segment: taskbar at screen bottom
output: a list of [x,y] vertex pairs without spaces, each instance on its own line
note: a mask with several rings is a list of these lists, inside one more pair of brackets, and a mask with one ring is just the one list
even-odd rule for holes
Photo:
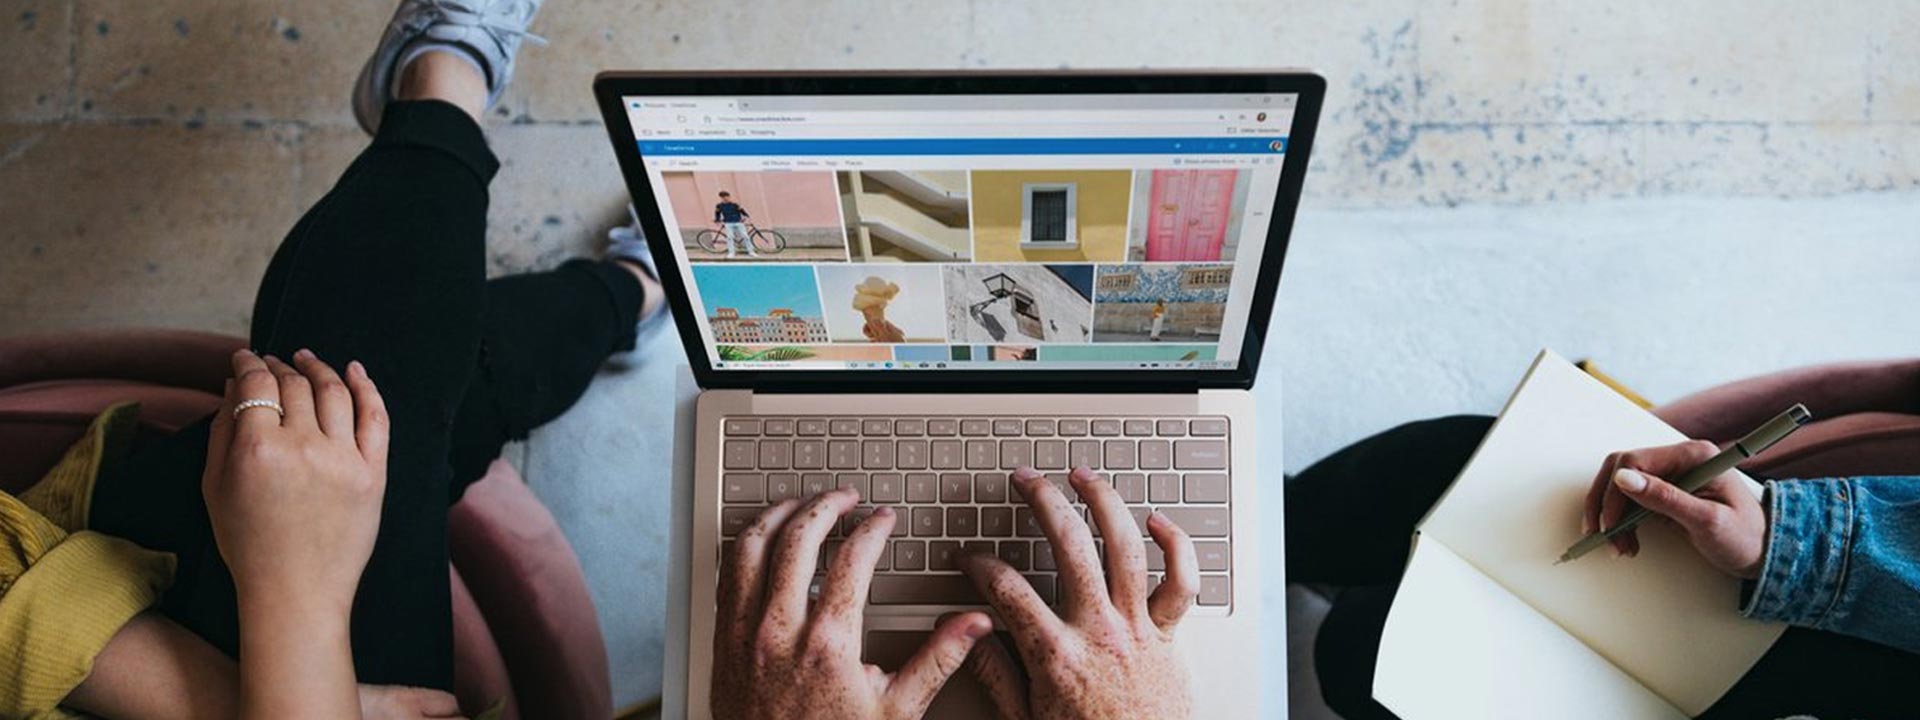
[[1108,361],[1046,361],[1010,358],[995,360],[971,360],[899,361],[895,360],[841,361],[714,361],[715,370],[757,371],[772,370],[788,371],[823,370],[981,370],[1060,371],[1161,369],[1180,370],[1231,370],[1237,366],[1237,361],[1224,360]]

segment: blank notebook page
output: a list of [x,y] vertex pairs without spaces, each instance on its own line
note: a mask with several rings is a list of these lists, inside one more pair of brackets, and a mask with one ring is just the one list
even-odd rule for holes
[[1748,620],[1738,615],[1739,583],[1708,565],[1669,522],[1648,522],[1639,529],[1642,550],[1635,559],[1616,558],[1607,546],[1567,564],[1553,565],[1560,554],[1581,536],[1581,515],[1587,490],[1606,455],[1614,451],[1676,443],[1685,437],[1551,352],[1543,352],[1485,441],[1419,531],[1428,539],[1436,540],[1686,714],[1698,714],[1720,697],[1775,641],[1785,626]]

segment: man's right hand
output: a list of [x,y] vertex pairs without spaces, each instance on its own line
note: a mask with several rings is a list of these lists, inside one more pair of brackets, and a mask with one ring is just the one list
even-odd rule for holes
[[1013,473],[1013,483],[1025,499],[1053,549],[1061,588],[1060,614],[1045,605],[1025,579],[1010,565],[993,556],[973,555],[962,559],[962,566],[1005,623],[1024,664],[1025,676],[1000,642],[990,639],[978,643],[967,664],[986,689],[1003,717],[1009,720],[1057,720],[1092,718],[1185,718],[1191,714],[1189,676],[1173,645],[1173,632],[1199,592],[1198,562],[1192,540],[1178,526],[1157,512],[1150,516],[1146,528],[1167,557],[1166,580],[1149,594],[1146,557],[1139,529],[1114,487],[1085,467],[1074,469],[1070,481],[1108,542],[1105,573],[1088,526],[1060,489],[1028,467]]

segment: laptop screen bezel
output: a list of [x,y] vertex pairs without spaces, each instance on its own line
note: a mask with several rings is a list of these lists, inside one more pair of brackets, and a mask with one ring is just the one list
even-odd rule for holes
[[[717,370],[712,366],[694,315],[687,284],[678,272],[663,272],[660,279],[697,383],[706,389],[747,389],[770,392],[1062,392],[1062,381],[1070,380],[1073,392],[1175,392],[1214,388],[1250,388],[1256,376],[1324,96],[1325,79],[1307,71],[947,72],[603,72],[595,77],[594,92],[622,172],[647,237],[668,238],[661,204],[647,178],[637,139],[624,108],[625,97],[666,96],[1038,94],[1187,94],[1254,93],[1292,94],[1296,99],[1288,143],[1237,366],[1231,369],[1201,370],[1133,369],[1099,370]],[[678,266],[667,243],[655,242],[650,245],[658,268]]]

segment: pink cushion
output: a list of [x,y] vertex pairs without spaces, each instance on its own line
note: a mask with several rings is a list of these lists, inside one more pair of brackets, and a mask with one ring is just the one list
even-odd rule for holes
[[1816,420],[1775,446],[1741,465],[1742,469],[1757,474],[1780,478],[1891,474],[1920,474],[1920,359],[1837,363],[1782,371],[1716,386],[1654,409],[1655,414],[1689,436],[1726,444],[1794,403],[1805,403]]
[[0,388],[53,379],[84,378],[118,378],[218,393],[231,373],[229,355],[245,345],[244,338],[187,330],[127,328],[10,337],[0,340]]
[[501,720],[517,720],[519,714],[505,662],[485,618],[457,570],[449,565],[451,583],[454,627],[454,692],[465,715],[473,717],[504,700],[506,706]]
[[168,434],[203,418],[217,406],[219,397],[201,391],[125,380],[69,379],[42,381],[0,389],[0,459],[0,490],[16,492],[39,480],[81,435],[100,412],[116,403],[131,401],[142,403],[142,434],[157,435]]
[[604,720],[612,715],[611,687],[606,650],[580,563],[553,518],[507,463],[496,460],[485,477],[471,486],[449,515],[449,537],[452,559],[495,635],[512,677],[515,697],[522,708],[536,708],[541,718]]

